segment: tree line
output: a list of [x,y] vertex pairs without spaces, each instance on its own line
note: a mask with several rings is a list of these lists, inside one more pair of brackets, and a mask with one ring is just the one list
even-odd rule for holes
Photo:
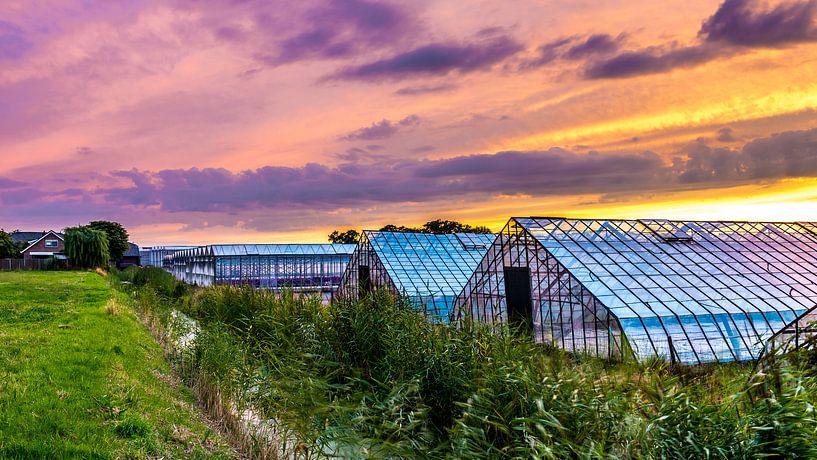
[[[85,225],[67,228],[63,230],[66,257],[70,259],[73,265],[84,268],[104,267],[111,261],[117,261],[122,259],[129,246],[129,235],[126,229],[119,223],[110,221],[92,221]],[[0,229],[0,258],[21,258],[21,253],[28,245],[26,241],[15,242],[12,236],[14,232],[10,232]]]
[[[473,226],[450,220],[437,219],[427,222],[419,227],[415,227],[399,226],[391,224],[386,225],[380,228],[379,231],[388,232],[421,233],[434,234],[469,233],[486,234],[493,233],[487,226]],[[328,235],[328,239],[331,243],[340,244],[355,244],[359,242],[363,232],[354,229],[342,230],[336,230]]]

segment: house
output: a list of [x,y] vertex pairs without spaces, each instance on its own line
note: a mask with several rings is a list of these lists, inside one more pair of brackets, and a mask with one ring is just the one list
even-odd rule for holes
[[27,260],[36,259],[45,259],[53,257],[64,259],[65,257],[63,253],[65,248],[63,235],[52,230],[45,232],[14,232],[10,235],[15,242],[24,242],[28,244],[21,252],[22,258]]
[[131,266],[141,266],[140,247],[134,243],[128,242],[128,250],[124,254],[121,260],[117,261],[117,267],[121,269]]

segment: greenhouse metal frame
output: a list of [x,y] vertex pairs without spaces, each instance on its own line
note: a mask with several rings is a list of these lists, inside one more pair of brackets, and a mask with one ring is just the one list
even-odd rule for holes
[[447,322],[454,300],[460,293],[494,239],[496,235],[466,233],[444,234],[433,234],[409,232],[387,232],[367,230],[363,232],[361,240],[352,257],[343,279],[340,295],[349,298],[355,298],[379,288],[386,289],[396,295],[403,295],[419,310],[432,319]]
[[511,322],[530,331],[536,341],[550,343],[567,350],[618,359],[631,356],[641,360],[656,356],[687,364],[752,360],[758,357],[767,341],[817,305],[817,226],[812,223],[669,221],[665,220],[597,220],[534,217],[511,219],[491,246],[456,302],[455,313],[457,321]]
[[144,266],[164,267],[164,258],[178,251],[192,249],[196,248],[198,246],[154,246],[150,247],[140,248],[140,261],[143,267]]
[[236,245],[211,245],[177,252],[165,259],[167,269],[179,279],[188,283],[201,286],[222,285],[247,285],[263,289],[279,289],[285,287],[300,291],[311,291],[330,292],[337,289],[352,253],[357,245],[341,244],[240,244]]

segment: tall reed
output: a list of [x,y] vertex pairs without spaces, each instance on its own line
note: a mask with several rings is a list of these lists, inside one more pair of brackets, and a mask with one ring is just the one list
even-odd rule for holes
[[129,288],[145,305],[139,308],[176,309],[199,321],[200,332],[187,359],[186,372],[196,373],[240,408],[253,408],[261,419],[273,420],[289,453],[304,456],[463,458],[817,458],[817,426],[813,409],[817,403],[817,379],[807,359],[791,355],[756,373],[750,365],[728,364],[674,368],[661,361],[612,363],[582,355],[574,355],[534,343],[508,329],[471,325],[459,328],[428,321],[407,302],[380,291],[360,301],[322,305],[319,298],[286,291],[281,293],[236,287],[217,287],[194,290],[176,284],[170,275],[153,272],[118,275],[134,284]]

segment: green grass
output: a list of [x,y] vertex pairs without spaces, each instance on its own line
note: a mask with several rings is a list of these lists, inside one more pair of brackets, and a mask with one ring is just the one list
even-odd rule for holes
[[232,458],[232,452],[220,436],[210,430],[195,407],[192,395],[173,375],[159,347],[122,298],[122,294],[110,289],[105,278],[93,272],[0,272],[0,458],[38,459],[89,458]]

